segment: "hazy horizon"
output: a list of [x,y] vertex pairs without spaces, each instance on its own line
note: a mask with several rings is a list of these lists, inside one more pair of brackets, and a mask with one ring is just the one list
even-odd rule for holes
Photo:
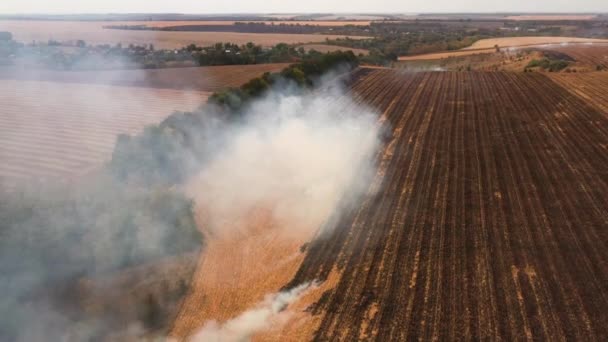
[[89,1],[75,3],[71,0],[58,0],[51,2],[44,0],[34,0],[26,2],[15,0],[2,0],[0,4],[0,14],[29,14],[48,15],[59,14],[67,15],[76,14],[155,14],[159,13],[208,15],[221,14],[271,14],[336,13],[352,14],[359,13],[371,14],[375,13],[382,14],[396,13],[403,14],[428,13],[570,13],[608,13],[608,1],[598,0],[582,0],[575,2],[568,0],[542,0],[538,1],[520,0],[493,2],[478,0],[455,2],[451,0],[438,0],[432,1],[414,0],[407,3],[397,0],[382,0],[373,2],[359,0],[330,2],[321,0],[297,1],[292,0],[282,1],[278,0],[256,1],[235,0],[208,4],[196,3],[186,0],[167,1],[163,0],[121,0]]

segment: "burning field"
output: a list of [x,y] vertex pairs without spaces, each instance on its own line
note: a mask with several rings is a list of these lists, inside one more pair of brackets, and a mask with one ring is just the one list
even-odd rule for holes
[[[418,340],[600,340],[607,336],[608,276],[608,214],[608,99],[602,91],[608,84],[608,74],[600,72],[571,74],[484,72],[407,72],[378,68],[338,69],[312,79],[296,66],[280,73],[316,86],[304,89],[283,79],[265,75],[240,88],[217,93],[206,107],[164,118],[173,109],[192,110],[209,94],[205,92],[87,84],[8,79],[1,82],[4,107],[2,122],[2,175],[16,178],[41,174],[54,178],[66,173],[87,171],[110,154],[117,133],[138,133],[145,124],[163,122],[134,137],[120,137],[107,168],[81,183],[83,189],[61,188],[45,197],[34,191],[32,206],[25,195],[0,208],[0,217],[12,219],[2,246],[0,269],[13,275],[15,283],[1,282],[6,292],[18,294],[0,300],[0,309],[18,312],[13,320],[2,322],[0,335],[39,339],[50,329],[59,338],[104,336],[109,340],[144,340],[159,337],[185,341]],[[39,318],[32,329],[18,329],[26,317]],[[58,276],[44,263],[65,261]],[[30,279],[22,270],[44,270],[40,279]],[[328,60],[355,57],[351,54],[327,55]],[[261,83],[269,91],[252,98]],[[324,64],[304,64],[310,71]],[[58,300],[63,311],[54,310]]]
[[[593,85],[607,81],[603,74],[550,77],[540,74],[490,73],[399,73],[389,70],[358,69],[351,92],[341,96],[355,111],[358,105],[370,106],[376,114],[376,134],[383,137],[380,149],[372,149],[376,167],[356,182],[361,189],[356,201],[325,203],[331,210],[297,230],[299,214],[276,217],[276,202],[252,195],[256,193],[275,193],[255,184],[266,177],[221,172],[241,155],[239,146],[189,188],[206,200],[199,201],[200,219],[210,237],[208,250],[202,252],[192,289],[183,304],[170,334],[177,338],[249,338],[256,340],[321,340],[502,339],[595,340],[607,336],[605,307],[608,303],[606,214],[608,126],[605,97],[595,97]],[[248,197],[239,215],[209,219],[228,203]],[[291,289],[302,291],[284,303],[287,311],[263,309]],[[274,160],[271,147],[261,145],[265,160]],[[307,168],[331,160],[317,157],[308,160]],[[290,177],[272,177],[278,189]],[[222,191],[236,194],[228,199],[214,196]],[[231,185],[217,182],[223,178],[236,182]],[[257,167],[263,164],[238,163]]]

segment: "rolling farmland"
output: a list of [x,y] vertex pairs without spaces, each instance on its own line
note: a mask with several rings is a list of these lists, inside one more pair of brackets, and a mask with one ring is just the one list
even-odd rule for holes
[[[309,246],[305,259],[290,285],[335,277],[335,269],[341,274],[332,289],[324,293],[312,308],[315,340],[432,340],[499,340],[541,339],[548,340],[601,340],[607,336],[608,268],[608,196],[608,116],[601,106],[589,104],[580,96],[542,74],[488,73],[434,73],[400,74],[387,70],[366,71],[352,89],[358,98],[379,108],[384,114],[380,121],[392,127],[392,135],[379,157],[379,170],[363,203],[340,216],[336,228]],[[599,82],[604,75],[588,82],[582,75],[570,81],[579,87],[589,82]]]
[[87,172],[100,165],[111,156],[117,134],[124,133],[134,134],[140,131],[146,125],[160,122],[174,111],[178,110],[185,111],[194,109],[206,100],[208,92],[190,92],[173,90],[81,84],[74,84],[34,81],[2,80],[0,84],[0,102],[2,106],[0,114],[0,178],[10,182],[35,179],[52,180],[80,175]]
[[[171,49],[183,47],[193,43],[202,46],[206,46],[221,42],[229,42],[240,45],[250,42],[264,46],[271,46],[281,43],[291,44],[323,42],[327,39],[343,38],[343,35],[299,34],[236,33],[232,32],[180,32],[119,30],[106,29],[102,26],[120,24],[116,22],[80,22],[58,21],[0,21],[0,31],[8,31],[13,33],[15,40],[28,43],[34,41],[45,42],[49,40],[66,41],[76,41],[83,38],[88,44],[109,44],[114,45],[120,43],[124,45],[132,44],[139,45],[154,44],[156,48]],[[352,39],[364,39],[369,37],[353,36]]]

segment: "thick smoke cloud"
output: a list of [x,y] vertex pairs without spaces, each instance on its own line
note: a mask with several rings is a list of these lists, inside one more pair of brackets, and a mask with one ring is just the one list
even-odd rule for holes
[[298,95],[278,91],[253,104],[247,113],[245,122],[229,130],[226,145],[189,185],[187,190],[207,212],[210,226],[218,230],[257,207],[262,206],[272,210],[274,218],[287,229],[317,229],[342,202],[346,197],[354,200],[369,182],[369,176],[373,166],[373,158],[379,144],[379,129],[376,123],[378,116],[374,111],[353,101],[337,83],[328,81],[315,93]]

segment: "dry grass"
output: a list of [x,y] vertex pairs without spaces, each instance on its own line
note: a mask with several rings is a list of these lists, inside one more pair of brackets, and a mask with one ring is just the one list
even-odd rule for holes
[[[252,307],[263,299],[266,294],[278,292],[295,274],[305,255],[299,248],[312,237],[309,229],[290,229],[288,233],[284,228],[284,223],[277,222],[270,211],[264,208],[257,208],[244,217],[235,217],[232,223],[213,231],[203,229],[208,236],[206,248],[202,253],[189,293],[184,302],[171,330],[171,336],[178,338],[185,338],[195,333],[209,320],[223,322],[238,315]],[[204,228],[205,204],[198,201],[199,225]],[[192,195],[200,197],[200,193]]]
[[144,126],[160,122],[175,110],[187,111],[194,109],[206,100],[208,93],[126,87],[32,81],[2,80],[0,84],[0,101],[2,108],[0,116],[0,178],[13,181],[37,179],[46,179],[69,178],[83,174],[97,167],[110,158],[117,134],[124,133],[134,134],[140,131]]
[[[61,41],[75,41],[81,39],[91,44],[135,44],[142,45],[153,44],[158,48],[164,48],[168,49],[179,48],[194,43],[202,46],[206,46],[221,42],[229,42],[239,44],[251,42],[265,46],[271,46],[280,43],[294,44],[305,43],[324,42],[326,38],[333,39],[345,37],[341,35],[299,34],[274,34],[219,32],[176,32],[154,31],[120,30],[103,29],[103,26],[119,24],[121,22],[80,22],[58,21],[0,21],[0,31],[7,31],[12,32],[16,40],[23,42],[46,42],[51,39]],[[353,39],[367,38],[353,36]]]

